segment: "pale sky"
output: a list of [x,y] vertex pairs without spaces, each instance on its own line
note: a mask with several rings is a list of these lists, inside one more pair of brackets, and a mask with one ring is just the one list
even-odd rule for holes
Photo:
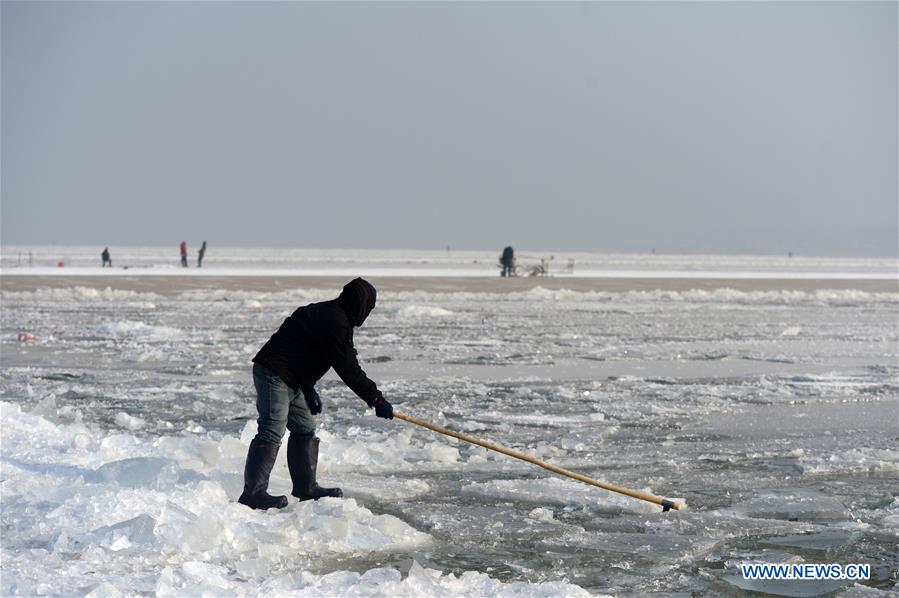
[[768,253],[895,256],[897,252],[897,2],[500,3],[2,2],[2,243],[128,245],[200,244],[246,246],[499,249],[505,245],[542,250]]

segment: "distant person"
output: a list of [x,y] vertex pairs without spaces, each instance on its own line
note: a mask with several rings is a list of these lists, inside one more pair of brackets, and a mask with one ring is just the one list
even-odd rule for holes
[[207,245],[206,241],[203,241],[203,242],[198,252],[198,262],[197,266],[198,268],[202,267],[202,263],[205,253]]
[[182,241],[180,245],[180,251],[181,263],[182,267],[188,267],[188,251],[186,241]]
[[107,265],[112,268],[111,256],[110,258],[110,253],[107,246],[101,254],[102,262],[102,267],[107,267]]
[[501,276],[515,276],[515,264],[514,251],[511,246],[504,247],[504,249],[500,258],[500,263],[502,267]]
[[343,496],[341,488],[321,488],[316,481],[319,441],[315,434],[314,415],[321,413],[322,403],[314,385],[331,368],[380,418],[393,419],[393,409],[376,385],[359,366],[353,342],[353,328],[361,326],[376,304],[376,289],[362,278],[356,278],[344,286],[340,296],[333,300],[306,305],[295,310],[265,344],[253,359],[253,375],[257,398],[258,424],[257,433],[249,447],[244,474],[244,488],[238,502],[255,509],[282,508],[287,505],[287,497],[268,495],[269,478],[286,430],[290,431],[287,447],[287,463],[293,487],[292,495],[302,500]]

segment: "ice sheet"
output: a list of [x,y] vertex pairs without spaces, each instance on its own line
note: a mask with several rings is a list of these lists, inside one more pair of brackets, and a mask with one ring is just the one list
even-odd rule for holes
[[[209,288],[174,295],[75,288],[1,293],[0,486],[4,569],[0,593],[97,595],[170,594],[415,594],[421,586],[434,594],[576,595],[582,588],[602,595],[736,592],[730,580],[740,562],[764,556],[818,558],[832,540],[841,562],[872,562],[876,573],[867,586],[894,590],[899,509],[895,500],[899,391],[897,357],[899,294],[849,290],[789,292],[693,291],[574,292],[542,288],[512,293],[454,292],[450,289],[379,294],[379,306],[354,338],[364,366],[398,410],[613,483],[687,501],[691,511],[662,514],[658,507],[560,478],[531,465],[401,422],[380,420],[331,373],[318,384],[326,409],[317,419],[321,444],[321,483],[343,486],[347,500],[293,504],[281,513],[254,513],[235,503],[255,413],[249,359],[296,306],[333,297],[333,290],[309,289],[258,291]],[[291,485],[282,450],[272,478],[273,491],[285,493]],[[839,272],[846,264],[805,265]],[[18,341],[20,332],[34,333],[38,340]]]

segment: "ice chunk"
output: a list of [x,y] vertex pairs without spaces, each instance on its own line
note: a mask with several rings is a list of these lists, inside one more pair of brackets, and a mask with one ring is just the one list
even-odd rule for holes
[[319,478],[319,484],[326,485],[332,483],[341,487],[346,496],[383,501],[407,500],[427,494],[431,491],[431,486],[425,481],[418,479],[404,479],[396,477],[372,476],[357,474],[346,473],[326,479]]
[[528,515],[529,518],[539,521],[550,522],[555,521],[553,511],[549,509],[539,507],[532,510]]
[[234,564],[234,568],[240,576],[246,579],[259,578],[267,577],[270,573],[270,567],[271,563],[269,559],[263,558],[251,558],[243,557]]
[[866,448],[853,448],[842,452],[824,456],[811,455],[800,457],[799,465],[804,473],[861,473],[884,474],[899,474],[899,450],[894,449]]
[[147,423],[142,419],[120,411],[115,417],[115,423],[119,426],[134,431],[138,430],[144,427]]
[[435,469],[439,470],[457,467],[461,459],[459,448],[451,445],[441,437],[437,438],[433,435],[414,434],[411,429],[390,433],[376,430],[353,431],[352,435],[342,437],[330,434],[323,430],[318,435],[322,439],[319,466],[319,471],[323,473],[348,471],[352,472],[365,471],[369,473],[384,471]]
[[749,500],[734,507],[734,512],[756,518],[782,519],[793,521],[845,520],[852,517],[841,501],[834,497],[803,489],[798,489],[794,492],[787,491],[765,494]]
[[52,422],[58,422],[58,410],[56,398],[56,395],[51,393],[39,401],[32,411],[32,414],[42,417]]
[[155,590],[158,596],[183,596],[187,595],[210,596],[217,596],[235,593],[236,586],[227,579],[228,570],[224,567],[197,561],[187,561],[178,566],[166,566],[158,578]]
[[118,338],[123,338],[142,339],[148,341],[160,341],[179,340],[184,337],[184,332],[176,328],[165,326],[152,326],[142,322],[122,321],[103,324],[95,327],[96,332],[103,335]]
[[436,306],[409,305],[399,309],[397,313],[397,319],[425,318],[444,317],[454,314],[453,312]]
[[387,584],[394,584],[401,581],[402,577],[398,570],[391,568],[377,568],[366,571],[359,579],[359,583],[375,586]]
[[455,463],[459,461],[459,449],[447,445],[433,444],[430,447],[429,454],[430,460],[438,462]]
[[203,479],[202,475],[192,471],[180,469],[174,460],[155,457],[134,457],[116,461],[102,465],[94,473],[93,481],[107,482],[129,487],[150,487],[160,489],[171,487],[177,483],[181,483]]
[[288,538],[303,553],[319,553],[325,550],[333,552],[348,552],[395,551],[430,545],[432,541],[428,535],[413,529],[407,524],[392,515],[376,515],[358,505],[354,499],[334,500],[325,499],[315,502],[298,503],[294,512],[293,529],[283,530],[289,534]]
[[497,498],[516,502],[559,505],[588,505],[595,510],[617,512],[624,510],[631,512],[654,513],[662,511],[657,505],[623,495],[597,488],[562,477],[553,476],[538,479],[502,480],[492,480],[488,482],[470,484],[461,488],[464,494]]
[[104,581],[91,590],[89,593],[85,594],[85,598],[119,598],[127,595],[110,583]]
[[153,517],[147,514],[142,514],[132,519],[109,526],[104,526],[93,531],[91,535],[95,538],[97,544],[108,547],[115,551],[129,547],[133,544],[141,544],[152,543],[155,539],[154,532],[156,521]]
[[414,561],[407,576],[405,582],[413,592],[425,596],[433,596],[439,593],[441,589],[439,581],[441,576],[439,571],[430,569],[426,569]]

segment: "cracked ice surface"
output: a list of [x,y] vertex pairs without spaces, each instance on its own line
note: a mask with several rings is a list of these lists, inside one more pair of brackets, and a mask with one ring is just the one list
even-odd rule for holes
[[[343,486],[347,499],[290,504],[285,511],[258,513],[238,505],[246,447],[256,428],[249,359],[295,306],[332,297],[334,290],[249,291],[197,290],[175,295],[77,288],[3,293],[0,385],[3,594],[184,595],[531,595],[725,593],[746,585],[733,577],[740,562],[871,562],[875,575],[865,588],[894,589],[899,505],[894,497],[898,467],[897,295],[846,291],[777,292],[693,291],[459,293],[427,290],[380,294],[378,307],[355,338],[364,366],[399,410],[618,485],[688,501],[690,510],[662,515],[651,505],[576,483],[522,462],[397,421],[378,420],[331,374],[319,384],[326,411],[319,417],[321,482]],[[282,450],[272,477],[273,492],[288,493],[290,483]],[[769,584],[761,589],[788,594],[789,587]],[[18,332],[31,332],[38,340],[19,343]]]

